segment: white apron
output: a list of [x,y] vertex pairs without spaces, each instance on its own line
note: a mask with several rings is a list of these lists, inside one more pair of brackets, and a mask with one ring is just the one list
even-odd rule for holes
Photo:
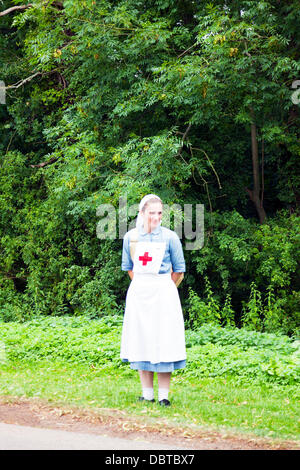
[[186,359],[184,323],[180,300],[177,289],[171,278],[171,274],[158,274],[164,254],[165,248],[164,243],[138,242],[134,259],[134,276],[127,293],[121,343],[121,358],[131,362],[148,361],[154,364],[161,362],[174,362]]

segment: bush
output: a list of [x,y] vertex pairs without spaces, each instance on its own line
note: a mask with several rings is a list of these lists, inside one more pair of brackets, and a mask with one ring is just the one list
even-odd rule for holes
[[[231,213],[212,214],[206,224],[208,236],[202,250],[193,257],[193,264],[189,267],[190,272],[194,268],[204,280],[203,284],[195,275],[195,281],[191,281],[188,307],[193,323],[198,316],[198,325],[207,320],[215,322],[225,322],[225,305],[231,305],[234,312],[235,324],[239,326],[244,325],[262,331],[278,331],[287,334],[299,334],[300,314],[299,280],[300,252],[300,217],[295,214],[290,215],[285,211],[281,211],[272,219],[268,219],[264,224],[260,225],[244,218],[235,211]],[[213,288],[213,293],[208,288],[208,279]],[[232,321],[233,315],[230,311],[228,322]]]
[[[224,328],[216,325],[204,324],[195,330],[186,330],[187,360],[187,368],[175,372],[179,375],[183,374],[187,377],[216,377],[233,378],[241,382],[261,383],[296,384],[300,377],[300,355],[299,341],[294,341],[287,336],[264,333],[229,327]],[[19,361],[27,363],[46,360],[83,364],[101,369],[114,369],[126,374],[131,371],[120,359],[121,326],[123,320],[121,316],[108,316],[97,319],[92,319],[88,316],[41,317],[21,324],[16,322],[0,323],[0,343],[5,345],[7,360],[16,365]]]
[[300,378],[300,342],[293,340],[287,336],[263,333],[234,328],[224,328],[210,324],[204,324],[199,329],[186,331],[186,342],[188,350],[188,367],[185,373],[189,376],[207,376],[214,377],[218,376],[233,377],[241,381],[248,381],[260,383],[269,382],[274,382],[282,384],[296,384]]
[[[248,301],[243,302],[243,307],[241,321],[243,327],[252,330],[270,332],[277,332],[283,334],[292,334],[294,337],[300,334],[298,317],[300,321],[299,312],[295,311],[291,317],[287,316],[284,309],[285,303],[285,299],[276,299],[274,295],[274,289],[272,285],[267,288],[267,294],[263,297],[262,293],[257,289],[256,284],[252,281],[249,299]],[[206,290],[205,288],[206,297],[202,300],[190,287],[187,308],[188,312],[187,319],[187,323],[191,329],[196,329],[207,322],[215,325],[232,326],[235,324],[234,317],[234,311],[231,304],[231,297],[228,293],[222,306],[220,300],[214,295],[208,279],[205,275]]]

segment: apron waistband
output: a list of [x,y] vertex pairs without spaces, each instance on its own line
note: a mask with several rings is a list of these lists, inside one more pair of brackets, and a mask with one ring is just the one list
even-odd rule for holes
[[169,273],[156,274],[150,273],[134,273],[134,278],[139,278],[143,279],[150,278],[158,278],[160,279],[167,278],[171,277],[171,272],[167,272]]

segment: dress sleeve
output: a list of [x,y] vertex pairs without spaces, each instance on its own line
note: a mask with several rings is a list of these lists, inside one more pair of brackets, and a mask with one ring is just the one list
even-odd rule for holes
[[128,232],[127,232],[124,237],[123,241],[122,260],[121,269],[124,271],[131,271],[133,268],[133,263],[130,254],[130,250],[129,241],[130,243]]
[[185,262],[183,252],[182,245],[180,240],[177,234],[175,232],[170,240],[170,255],[172,267],[174,272],[185,272],[186,270]]

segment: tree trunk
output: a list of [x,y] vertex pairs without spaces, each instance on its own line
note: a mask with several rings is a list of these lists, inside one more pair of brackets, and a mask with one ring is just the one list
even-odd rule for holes
[[260,223],[263,224],[267,216],[262,203],[261,194],[260,179],[259,160],[258,151],[257,136],[257,132],[254,113],[253,109],[251,109],[251,116],[252,120],[251,125],[251,146],[252,156],[253,178],[253,190],[246,189],[251,199],[254,204],[258,214]]

